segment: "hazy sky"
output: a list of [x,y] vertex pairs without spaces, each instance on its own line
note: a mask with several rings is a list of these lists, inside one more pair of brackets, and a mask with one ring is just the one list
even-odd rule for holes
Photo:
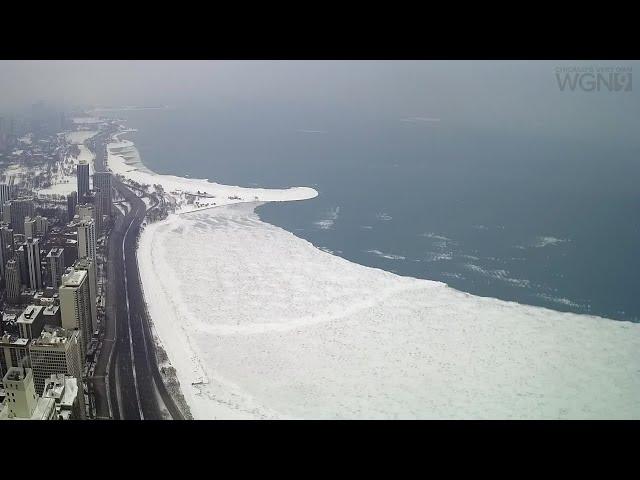
[[0,112],[21,108],[40,100],[69,107],[80,105],[198,105],[270,103],[305,109],[310,113],[355,108],[372,115],[406,116],[426,116],[481,128],[519,129],[570,135],[577,129],[583,137],[585,128],[597,136],[635,139],[640,125],[640,103],[636,92],[560,92],[555,75],[555,67],[571,65],[619,65],[637,67],[640,62],[478,61],[141,61],[0,61]]

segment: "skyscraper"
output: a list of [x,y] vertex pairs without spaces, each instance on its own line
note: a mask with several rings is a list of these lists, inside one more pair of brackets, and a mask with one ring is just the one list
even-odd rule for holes
[[70,221],[74,218],[75,214],[76,206],[78,202],[78,195],[76,191],[69,193],[66,198],[67,200],[67,211],[68,221]]
[[5,269],[7,261],[13,257],[13,234],[12,230],[6,227],[6,225],[2,225],[0,228],[0,274],[4,279]]
[[0,227],[0,236],[2,237],[3,245],[4,249],[7,250],[6,255],[4,258],[5,263],[10,258],[14,258],[14,244],[13,229],[9,228],[7,223],[3,223]]
[[36,237],[37,229],[36,222],[35,218],[29,217],[25,217],[24,222],[24,232],[25,238],[34,238]]
[[10,192],[11,188],[10,185],[6,184],[0,184],[0,211],[1,213],[3,207],[6,201],[7,203],[10,199]]
[[28,264],[28,256],[26,246],[24,243],[20,243],[16,251],[16,258],[18,266],[19,272],[19,277],[22,285],[29,285]]
[[89,178],[90,180],[89,171],[89,163],[85,160],[80,160],[77,166],[77,178],[78,198],[78,202],[84,202],[85,197],[89,192]]
[[36,290],[42,289],[42,286],[40,255],[39,240],[29,237],[24,245],[27,251],[27,259],[29,284],[29,288]]
[[90,312],[92,333],[97,329],[97,307],[96,303],[97,289],[97,285],[96,266],[94,261],[87,257],[78,259],[74,264],[73,269],[77,271],[87,271],[87,279],[89,286]]
[[95,172],[93,177],[94,189],[95,189],[100,191],[99,200],[101,202],[102,212],[103,215],[111,216],[112,210],[112,197],[111,174],[110,172]]
[[64,248],[54,247],[49,252],[46,257],[48,263],[50,275],[50,285],[57,288],[61,285],[62,280],[62,276],[64,273],[65,268],[64,263]]
[[20,298],[21,284],[20,271],[16,259],[11,259],[7,261],[5,271],[5,279],[7,294],[7,301],[10,303],[15,304],[19,303]]
[[93,219],[96,223],[96,210],[93,204],[88,203],[78,204],[77,211],[77,215],[79,216],[80,220],[85,219]]
[[48,232],[49,222],[47,218],[40,215],[38,215],[33,219],[36,223],[36,234],[40,236],[46,236]]
[[91,338],[92,332],[90,301],[90,294],[88,276],[88,272],[69,268],[66,273],[62,276],[62,284],[59,289],[62,325],[66,329],[78,329],[80,332],[80,340],[81,352],[83,361]]
[[2,205],[2,221],[5,223],[10,224],[11,222],[11,201],[5,201]]
[[9,219],[11,226],[15,233],[19,233],[24,234],[24,221],[26,217],[34,217],[34,206],[32,197],[23,197],[10,201]]
[[77,208],[77,215],[82,219],[86,219],[91,218],[94,220],[96,233],[96,237],[100,237],[102,219],[100,203],[96,193],[92,191],[88,194],[86,199],[89,203],[79,204]]
[[93,260],[95,265],[96,257],[96,233],[94,220],[89,218],[84,218],[77,223],[78,256],[78,258],[88,257]]

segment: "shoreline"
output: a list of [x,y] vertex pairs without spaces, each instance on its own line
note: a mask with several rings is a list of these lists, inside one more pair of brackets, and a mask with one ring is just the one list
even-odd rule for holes
[[[304,240],[297,237],[291,233],[261,221],[253,209],[259,204],[268,201],[285,201],[312,198],[310,189],[301,191],[295,189],[270,191],[276,199],[260,198],[271,195],[264,193],[269,189],[254,189],[221,185],[198,179],[188,179],[171,175],[156,174],[145,167],[137,153],[130,152],[136,146],[130,141],[109,143],[118,150],[113,155],[109,147],[108,164],[110,168],[115,165],[114,173],[120,173],[126,177],[142,180],[158,181],[170,187],[185,187],[198,190],[206,188],[224,196],[232,190],[243,194],[260,192],[253,200],[241,198],[236,199],[213,197],[219,200],[213,204],[195,208],[182,204],[176,213],[193,213],[193,215],[170,215],[167,219],[147,225],[141,234],[138,250],[140,275],[143,280],[143,291],[154,329],[173,366],[176,370],[183,394],[195,418],[299,418],[325,418],[322,414],[318,415],[317,410],[312,409],[301,415],[282,412],[288,408],[296,411],[296,405],[290,405],[286,408],[273,409],[263,402],[254,399],[254,395],[250,393],[260,381],[246,383],[242,386],[229,381],[235,376],[224,375],[219,369],[208,368],[208,364],[213,361],[214,365],[226,361],[215,356],[215,360],[211,360],[206,344],[204,351],[200,339],[207,338],[214,343],[219,342],[223,343],[231,338],[237,343],[249,345],[256,336],[271,340],[274,335],[289,335],[293,332],[325,328],[329,325],[339,325],[344,322],[362,322],[362,310],[386,309],[384,303],[393,303],[397,297],[411,297],[413,288],[390,289],[389,295],[379,295],[387,286],[398,282],[415,284],[415,291],[425,291],[429,294],[436,292],[450,302],[451,313],[442,312],[440,307],[427,304],[427,310],[435,308],[439,323],[442,317],[451,321],[451,317],[465,317],[471,314],[468,320],[470,324],[459,323],[458,327],[474,329],[473,318],[481,317],[492,328],[504,321],[502,310],[512,311],[522,324],[515,323],[510,326],[516,331],[518,327],[537,331],[534,321],[550,321],[552,328],[561,329],[563,323],[570,322],[572,326],[577,328],[576,335],[580,335],[580,326],[588,325],[592,328],[606,332],[620,332],[627,329],[630,337],[624,346],[624,351],[628,352],[629,343],[638,342],[638,329],[633,322],[614,321],[601,317],[559,312],[548,308],[523,305],[515,302],[509,302],[486,297],[479,297],[455,290],[444,283],[407,277],[402,277],[385,271],[356,264],[337,256],[326,253]],[[308,311],[314,321],[306,321],[302,315],[302,321],[281,321],[280,315],[287,316],[287,309],[275,311],[271,322],[255,321],[261,316],[261,309],[255,310],[254,316],[240,312],[236,302],[234,311],[223,296],[235,295],[237,288],[249,288],[246,292],[249,296],[262,294],[246,284],[264,285],[265,292],[271,294],[263,299],[261,305],[265,308],[270,307],[270,297],[278,292],[272,288],[269,277],[270,271],[253,271],[254,277],[244,278],[244,268],[252,269],[254,265],[270,265],[263,256],[256,257],[253,250],[243,251],[224,230],[225,225],[229,228],[237,228],[244,234],[246,230],[251,234],[246,238],[252,249],[265,249],[264,243],[269,246],[267,254],[277,256],[286,252],[303,256],[310,256],[317,262],[316,255],[325,255],[332,258],[322,257],[318,266],[328,262],[337,266],[334,273],[355,271],[366,281],[375,277],[380,281],[381,285],[370,302],[357,306],[354,311],[348,311],[348,306],[353,305],[353,301],[348,301],[332,315],[318,316],[316,312]],[[167,252],[171,245],[186,242],[183,247],[188,248],[192,236],[170,242],[165,238],[158,240],[159,236],[180,238],[188,228],[195,231],[203,229],[213,236],[220,236],[224,242],[216,242],[205,236],[198,240],[201,246],[208,245],[236,252],[237,272],[232,268],[228,269],[230,261],[226,256],[220,257],[218,252],[207,252],[214,256],[210,266],[223,269],[221,274],[216,276],[216,280],[227,281],[235,275],[240,277],[240,286],[234,287],[233,281],[219,291],[222,297],[212,295],[211,289],[220,288],[208,284],[200,286],[209,293],[202,297],[184,298],[193,294],[180,280],[181,271],[177,256],[181,255],[181,251]],[[203,298],[214,299],[226,307],[218,314],[213,303],[211,308],[216,321],[200,323],[191,321],[207,315],[211,317],[212,313],[205,314],[201,304]],[[585,416],[591,418],[589,409],[579,413],[559,410],[555,416],[546,411],[536,416],[534,410],[532,418],[581,418]],[[542,353],[536,350],[539,346],[533,346],[535,355],[528,351],[511,350],[507,342],[505,355],[502,360],[508,363],[509,356],[525,355],[529,362],[540,362],[535,358]],[[412,418],[452,418],[452,412],[441,406],[432,405],[429,415],[407,415]],[[640,409],[632,400],[626,399],[632,403],[618,404],[618,412],[626,412],[635,417],[640,417]],[[508,412],[508,409],[496,412],[490,409],[483,415],[476,412],[473,418],[500,417],[500,413]],[[350,411],[358,419],[364,412],[364,418],[370,416],[378,418],[379,414],[373,414],[375,410],[367,411]],[[295,262],[290,267],[308,274],[306,264]],[[577,366],[573,357],[585,355],[582,349],[571,352],[570,365]],[[229,324],[224,314],[229,315],[239,317],[237,325]],[[336,281],[330,271],[325,280],[327,288]],[[203,274],[201,265],[192,264],[193,273]],[[127,149],[131,154],[129,160],[119,154]],[[525,414],[526,410],[522,410],[514,418],[528,418]],[[332,309],[332,304],[327,305],[315,305],[321,309]],[[521,362],[520,369],[532,368],[526,362]],[[177,197],[184,194],[184,190],[174,188]],[[281,252],[278,247],[280,243],[290,245]],[[186,263],[192,262],[190,257],[178,257]],[[489,350],[493,347],[489,337],[485,346]],[[554,366],[545,364],[541,368],[545,372]],[[448,326],[443,323],[437,331],[447,330]],[[468,309],[465,305],[476,305],[477,311]],[[294,308],[305,310],[304,303],[294,306]],[[617,338],[618,333],[610,334],[620,342],[626,342],[621,338]],[[313,281],[306,277],[301,277],[301,283]],[[634,395],[640,393],[638,386],[633,386]],[[246,372],[238,377],[242,379],[248,372],[240,368],[239,372]],[[345,287],[349,291],[357,288],[350,284]],[[255,236],[262,238],[262,242],[254,243]],[[290,256],[284,255],[281,260],[286,263]],[[455,334],[460,335],[460,331],[454,329],[449,335]],[[585,358],[576,363],[581,365],[589,360]],[[425,302],[423,298],[417,297],[416,303]],[[463,343],[470,341],[473,343],[473,338],[464,338]],[[367,382],[365,389],[376,388]],[[322,352],[317,350],[313,352],[322,358]],[[229,357],[242,354],[230,352]],[[595,416],[603,417],[601,409]],[[421,365],[414,365],[414,368],[427,368]],[[417,329],[426,328],[422,325],[415,325]],[[449,397],[449,401],[456,401],[456,397]],[[176,321],[181,322],[176,332]],[[493,368],[504,368],[501,363]],[[516,376],[517,381],[528,381]],[[172,258],[173,262],[169,264],[166,258]],[[296,292],[294,287],[290,292],[293,296]],[[367,290],[366,295],[371,296],[373,292]],[[404,321],[411,323],[411,318],[407,317]],[[638,378],[629,372],[637,383]],[[563,388],[553,384],[553,389]],[[406,324],[402,323],[398,327],[405,328]],[[305,363],[306,358],[296,359]],[[605,325],[610,322],[621,325]],[[487,355],[487,351],[481,351],[481,355]],[[287,277],[281,277],[280,281],[285,281]],[[245,257],[251,257],[249,264]],[[271,270],[278,267],[271,264]],[[566,340],[572,337],[564,334]],[[251,363],[251,357],[244,360]],[[544,332],[536,332],[544,337]],[[303,378],[301,383],[309,383]],[[440,353],[446,356],[446,350]],[[482,372],[487,376],[491,372]],[[294,198],[287,198],[287,193]],[[431,371],[432,375],[440,373]],[[430,402],[438,401],[430,398]],[[607,357],[601,357],[602,362]],[[352,385],[347,381],[346,386]],[[349,411],[344,412],[348,417]],[[462,408],[461,412],[468,411]],[[246,309],[251,309],[249,304]],[[388,321],[393,321],[391,316]],[[560,343],[557,348],[562,348]],[[234,369],[239,369],[237,364]]]

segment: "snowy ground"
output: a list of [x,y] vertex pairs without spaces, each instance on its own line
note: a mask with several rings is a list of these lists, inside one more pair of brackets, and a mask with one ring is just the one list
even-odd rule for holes
[[172,217],[147,227],[141,237],[139,259],[145,294],[154,324],[179,377],[184,395],[196,418],[640,418],[640,325],[555,311],[461,293],[441,283],[409,278],[354,264],[320,250],[288,232],[260,221],[253,211],[254,204],[242,204]]
[[109,166],[114,171],[141,183],[162,184],[166,191],[208,191],[219,206],[193,211],[194,207],[182,204],[177,215],[145,227],[139,242],[138,261],[146,299],[157,336],[177,374],[185,400],[196,418],[640,418],[640,325],[550,310],[461,293],[437,282],[398,276],[381,270],[358,265],[318,249],[289,232],[260,221],[254,210],[256,197],[263,201],[302,200],[316,195],[312,188],[281,190],[245,189],[153,173],[144,168],[131,141],[110,143]]
[[[120,174],[141,184],[154,185],[161,184],[167,196],[177,204],[176,214],[207,209],[217,206],[250,201],[287,201],[308,199],[317,196],[317,192],[313,188],[303,187],[296,187],[288,189],[272,189],[250,188],[217,184],[204,179],[190,179],[169,175],[159,175],[147,169],[141,161],[137,150],[131,141],[124,140],[108,143],[108,167],[115,174]],[[188,203],[187,196],[196,197],[193,203]]]
[[52,185],[47,188],[38,190],[38,196],[55,195],[66,195],[77,190],[77,184],[76,171],[77,165],[80,160],[85,160],[89,163],[90,175],[94,174],[94,165],[95,155],[83,143],[98,133],[94,130],[80,130],[66,133],[66,140],[70,143],[78,146],[80,153],[77,157],[68,156],[64,162],[57,162],[57,172],[52,178]]

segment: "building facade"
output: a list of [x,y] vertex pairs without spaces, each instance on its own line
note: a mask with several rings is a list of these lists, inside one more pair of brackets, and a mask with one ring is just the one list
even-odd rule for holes
[[78,195],[75,191],[70,193],[66,196],[67,204],[67,218],[69,222],[74,218],[78,201]]
[[16,304],[20,302],[21,286],[21,282],[19,266],[15,259],[11,259],[7,261],[5,271],[5,281],[7,296],[7,300],[9,303]]
[[78,202],[83,203],[86,196],[89,192],[90,188],[89,181],[90,181],[89,170],[89,165],[87,161],[81,159],[77,166],[77,186]]
[[27,256],[28,276],[29,280],[28,284],[30,289],[37,290],[42,289],[41,263],[40,260],[40,250],[39,239],[35,238],[28,238],[24,245],[27,252]]
[[112,195],[111,172],[95,172],[93,177],[94,189],[100,191],[99,198],[101,205],[103,215],[111,216],[112,212]]
[[[33,371],[36,393],[41,395],[44,390],[46,380],[53,374],[63,374],[72,376],[78,379],[82,378],[83,362],[81,358],[79,332],[62,328],[50,328],[46,327],[38,339],[32,340],[29,346],[29,354]],[[81,400],[84,405],[84,394]]]
[[65,266],[64,248],[54,247],[49,252],[46,257],[50,275],[50,286],[57,288],[61,285],[62,279],[62,275],[64,274]]
[[80,331],[80,343],[82,358],[83,360],[93,332],[91,316],[89,281],[87,271],[77,270],[69,268],[62,278],[62,284],[59,289],[61,315],[62,327],[69,330],[75,329]]
[[3,376],[3,383],[6,395],[0,414],[0,420],[51,420],[55,419],[55,407],[56,403],[54,398],[42,398],[36,394],[32,369],[26,368],[13,367]]
[[96,258],[96,229],[94,220],[90,218],[84,218],[77,223],[78,259],[86,257],[92,259],[95,264]]
[[15,233],[24,234],[24,221],[26,217],[34,217],[34,205],[32,197],[23,197],[10,201],[9,212],[9,221]]
[[95,262],[89,258],[85,257],[77,260],[73,265],[73,269],[77,271],[87,271],[87,279],[89,286],[90,311],[91,321],[91,326],[92,330],[91,333],[97,329],[97,306],[96,302],[97,296],[97,278]]

